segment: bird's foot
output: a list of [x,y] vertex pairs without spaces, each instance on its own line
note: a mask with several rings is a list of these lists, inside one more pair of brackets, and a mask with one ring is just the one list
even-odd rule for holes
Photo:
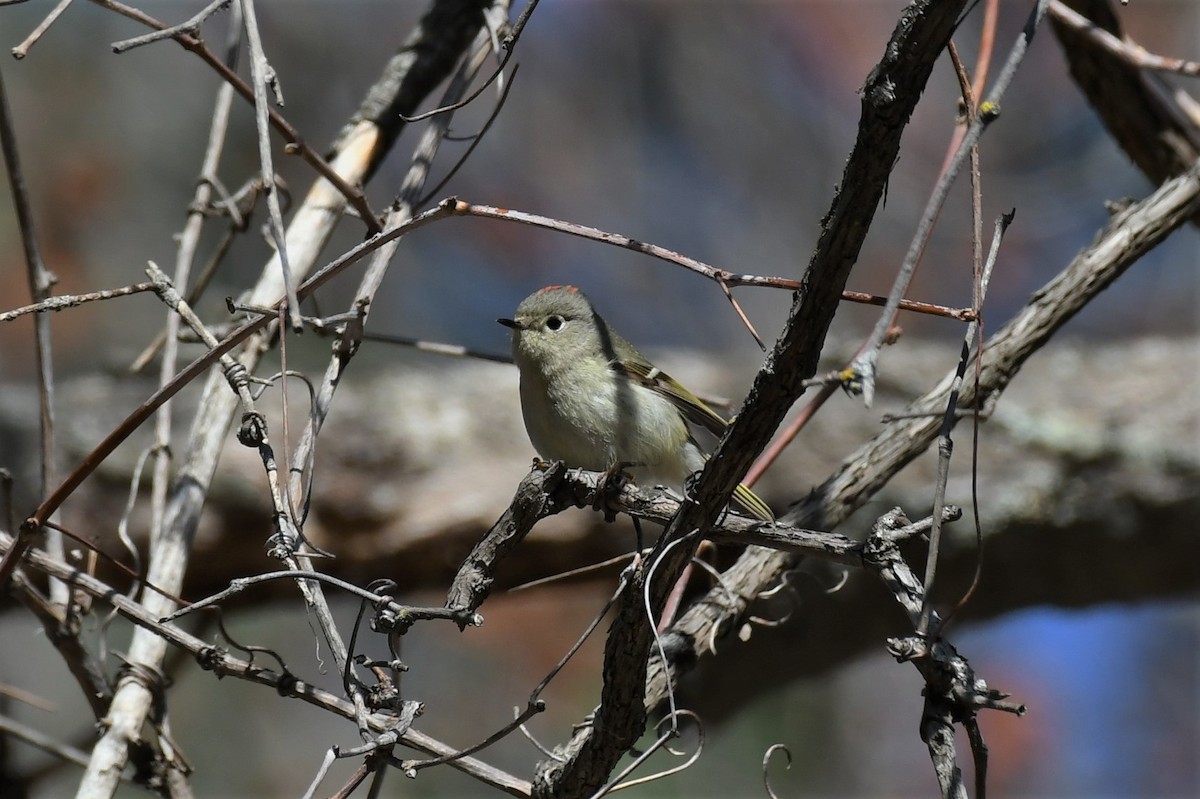
[[629,483],[634,482],[632,477],[624,469],[636,465],[632,462],[624,461],[618,461],[605,470],[597,486],[592,509],[604,512],[604,517],[607,522],[614,522],[617,512],[613,505],[613,501]]

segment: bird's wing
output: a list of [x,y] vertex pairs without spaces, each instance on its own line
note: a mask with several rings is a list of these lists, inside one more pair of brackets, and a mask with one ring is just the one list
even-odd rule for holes
[[[656,367],[644,362],[617,359],[613,361],[613,368],[644,386],[668,399],[685,417],[690,423],[703,427],[718,437],[722,437],[729,423],[680,383]],[[734,503],[754,517],[773,524],[775,518],[769,506],[747,486],[739,484],[732,495]]]
[[719,438],[723,435],[729,423],[680,383],[661,370],[647,363],[618,359],[613,362],[613,368],[669,400],[684,416],[691,423],[704,428]]
[[745,485],[740,482],[733,492],[733,502],[754,517],[765,522],[772,523],[776,521],[774,514],[766,502]]

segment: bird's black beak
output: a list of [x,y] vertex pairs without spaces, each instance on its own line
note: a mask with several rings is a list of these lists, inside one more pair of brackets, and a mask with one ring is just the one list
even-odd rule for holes
[[518,329],[518,324],[513,319],[503,318],[498,318],[496,321],[502,325],[514,330]]

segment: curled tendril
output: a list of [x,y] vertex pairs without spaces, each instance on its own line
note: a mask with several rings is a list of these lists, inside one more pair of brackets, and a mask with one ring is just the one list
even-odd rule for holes
[[736,603],[737,598],[734,592],[725,581],[722,573],[713,566],[700,558],[693,558],[692,563],[707,572],[716,582],[721,588],[726,598],[732,605]]
[[[687,540],[686,536],[668,543],[662,550],[657,559],[649,564],[642,591],[643,604],[647,621],[650,625],[657,652],[661,660],[666,686],[667,697],[670,710],[666,718],[671,719],[673,724],[680,712],[675,703],[674,687],[671,675],[671,669],[662,640],[654,620],[654,614],[651,606],[650,589],[653,582],[654,573],[658,566],[664,562],[671,549]],[[673,728],[672,732],[677,734],[677,730]]]
[[[134,575],[133,581],[126,594],[134,597],[141,587],[144,577],[140,554],[128,531],[129,520],[136,506],[142,474],[147,460],[159,450],[155,445],[142,450],[136,462],[131,479],[127,500],[117,526],[118,539],[130,555],[133,563],[132,568]],[[107,660],[107,646],[106,635],[108,628],[119,614],[115,607],[105,616],[100,625],[100,661]]]
[[[758,594],[755,599],[770,599],[786,591],[789,601],[789,608],[783,616],[773,620],[756,616],[750,616],[748,622],[751,624],[766,627],[778,627],[786,623],[792,618],[800,603],[800,598],[790,580],[791,576],[805,574],[816,579],[811,573],[794,570],[785,571],[779,583],[773,587]],[[843,589],[848,582],[849,576],[849,569],[842,568],[836,583],[829,587],[822,586],[821,590],[826,594],[834,594]],[[748,626],[744,630],[748,638]]]
[[316,399],[316,389],[309,377],[301,372],[290,370],[275,373],[267,378],[255,377],[251,380],[257,385],[257,389],[252,396],[257,402],[267,390],[286,378],[294,378],[298,380],[305,386],[309,398],[310,406],[315,405]]
[[748,618],[748,622],[742,629],[743,638],[748,638],[752,624],[764,627],[778,627],[788,622],[794,614],[800,602],[799,597],[794,587],[791,583],[791,578],[801,572],[795,569],[784,571],[777,585],[758,594],[755,599],[770,599],[782,593],[786,592],[788,604],[787,609],[783,616],[774,620],[752,615]]
[[717,640],[726,630],[730,621],[728,617],[723,616],[718,618],[716,622],[709,625],[709,632],[706,642],[709,650],[713,655],[717,655]]
[[[660,734],[659,738],[618,775],[590,798],[595,799],[617,791],[663,779],[691,767],[699,758],[703,751],[705,739],[704,728],[698,716],[690,710],[682,709],[661,718],[656,725],[656,731],[661,730],[665,723],[670,722],[669,728]],[[641,765],[659,749],[665,749],[675,756],[683,756],[683,752],[676,752],[667,746],[667,742],[679,735],[678,716],[693,720],[697,730],[697,745],[695,751],[682,763],[667,769],[652,774],[622,782],[625,777]]]
[[231,635],[225,626],[223,618],[223,609],[218,606],[212,606],[203,609],[212,614],[220,635],[229,646],[244,653],[247,657],[249,663],[253,664],[255,655],[260,653],[273,659],[281,672],[289,673],[289,670],[283,658],[273,649],[262,646],[241,643]]
[[837,583],[831,587],[825,590],[825,593],[830,595],[839,592],[848,582],[850,573],[848,569],[842,567],[840,577]]
[[776,752],[781,751],[786,755],[786,769],[790,770],[792,763],[792,756],[789,749],[784,744],[776,743],[769,747],[766,751],[763,758],[762,765],[763,783],[769,799],[779,799],[778,794],[774,790],[771,784],[768,769],[769,763]]
[[788,569],[782,573],[781,577],[778,583],[774,586],[757,594],[756,599],[769,599],[786,590],[790,592],[795,591],[790,582],[792,577],[800,574],[799,569]]

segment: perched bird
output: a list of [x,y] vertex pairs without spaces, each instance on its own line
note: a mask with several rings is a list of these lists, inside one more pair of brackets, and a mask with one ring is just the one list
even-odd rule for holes
[[[513,355],[520,372],[520,394],[524,422],[531,441],[541,458],[564,461],[568,466],[603,472],[619,465],[630,465],[630,473],[644,485],[664,484],[680,488],[688,476],[703,468],[707,456],[690,433],[689,421],[721,436],[729,424],[695,395],[658,368],[607,324],[580,290],[572,286],[547,286],[524,299],[512,319],[497,320],[513,330]],[[747,487],[739,484],[733,496],[733,503],[760,520],[774,521],[769,507]]]

